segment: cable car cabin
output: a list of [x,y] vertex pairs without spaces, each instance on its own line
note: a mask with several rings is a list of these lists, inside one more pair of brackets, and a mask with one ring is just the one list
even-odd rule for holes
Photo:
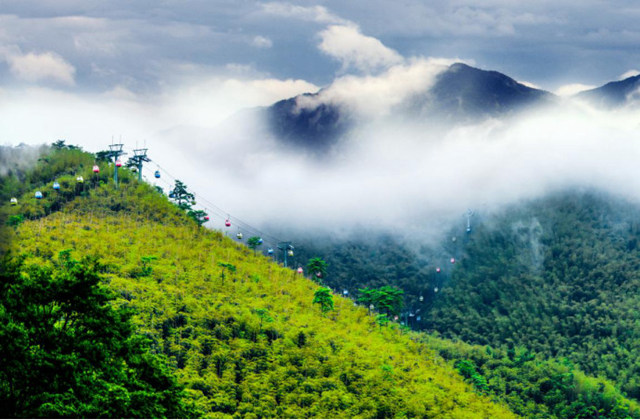
[[210,217],[208,216],[204,216],[204,221],[206,222],[210,220]]
[[98,165],[94,165],[92,171],[93,169],[93,173],[97,173],[96,174],[100,172],[99,166]]
[[154,174],[155,179],[156,178],[160,178],[161,176],[160,171],[158,170],[156,170]]
[[263,240],[262,238],[258,238],[257,244],[258,243],[259,245],[263,244]]
[[243,234],[239,232],[238,232],[236,236],[237,236],[237,239],[242,240],[243,236]]
[[287,253],[287,255],[291,257],[295,255],[294,254],[293,250],[289,250]]
[[231,225],[231,223],[229,219],[226,219],[225,221],[225,225],[226,227],[230,227]]
[[175,198],[175,194],[174,192],[170,192],[169,194],[169,198]]
[[76,179],[76,182],[79,183],[83,183],[84,181],[83,177],[82,176],[78,176]]
[[437,288],[439,287],[435,287],[434,290],[435,293],[437,293],[439,289]]
[[302,267],[298,267],[297,272],[299,274],[303,274],[303,270]]
[[454,264],[455,262],[455,258],[451,258],[450,260],[451,264]]
[[10,203],[12,206],[16,206],[18,203],[18,202],[17,198],[14,197],[10,199]]
[[270,256],[271,255],[274,253],[274,250],[271,248],[268,248],[267,252]]
[[56,190],[60,190],[60,184],[58,182],[54,182],[53,185],[53,189]]
[[117,159],[119,160],[116,160],[115,165],[117,167],[122,167],[122,163],[121,160]]
[[440,273],[441,271],[440,267],[437,267],[436,270],[437,273]]
[[41,191],[36,191],[35,196],[36,199],[42,199],[43,197],[43,193],[42,195]]

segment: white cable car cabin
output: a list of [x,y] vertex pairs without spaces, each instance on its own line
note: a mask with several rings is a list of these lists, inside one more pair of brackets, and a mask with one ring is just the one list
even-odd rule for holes
[[16,206],[18,203],[18,202],[17,198],[14,197],[10,199],[10,203],[12,206]]

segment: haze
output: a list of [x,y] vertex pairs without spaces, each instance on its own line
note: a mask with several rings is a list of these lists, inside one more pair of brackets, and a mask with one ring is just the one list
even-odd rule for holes
[[[286,3],[261,3],[253,14],[254,24],[267,16],[291,23],[292,34],[304,30],[308,37],[304,48],[281,49],[288,37],[257,33],[244,34],[252,48],[260,54],[215,62],[180,61],[177,52],[186,40],[210,40],[212,36],[205,22],[193,23],[194,14],[177,15],[182,21],[168,23],[152,50],[149,35],[159,22],[139,18],[140,32],[131,32],[130,21],[91,9],[80,18],[73,11],[42,10],[43,17],[30,16],[29,6],[12,5],[12,15],[3,15],[5,45],[0,51],[4,64],[0,89],[0,144],[49,144],[59,138],[90,151],[104,150],[113,141],[124,143],[129,154],[136,146],[148,148],[152,162],[145,173],[149,182],[155,182],[151,172],[159,168],[166,171],[158,184],[166,189],[172,181],[167,173],[185,182],[202,200],[197,201],[214,215],[213,228],[228,214],[260,228],[278,226],[339,231],[354,226],[424,232],[458,220],[461,224],[467,209],[488,212],[514,202],[565,188],[592,186],[640,201],[638,123],[632,107],[604,113],[567,97],[553,110],[539,110],[513,118],[439,127],[407,118],[400,110],[413,96],[426,94],[438,73],[457,60],[489,70],[496,70],[564,96],[620,77],[638,74],[629,60],[616,62],[620,67],[594,70],[595,76],[586,77],[585,68],[590,68],[568,52],[567,61],[538,75],[506,61],[503,67],[487,55],[471,55],[474,37],[484,45],[492,35],[499,38],[508,32],[522,37],[533,25],[547,28],[557,23],[539,8],[523,14],[511,13],[510,6],[493,4],[474,33],[456,33],[447,40],[449,56],[442,56],[442,48],[418,48],[399,41],[393,35],[403,33],[397,26],[387,27],[387,40],[367,33],[374,14],[357,17],[354,10],[341,9],[338,5],[301,7]],[[353,111],[360,123],[338,142],[338,146],[323,158],[284,147],[264,129],[264,122],[244,110],[324,88],[315,100],[325,100]],[[54,25],[76,44],[58,49],[38,31],[20,40],[29,21]],[[130,50],[123,56],[121,41],[136,38],[139,62]],[[454,26],[431,28],[431,42]],[[239,11],[228,5],[223,14],[237,23]],[[624,30],[629,23],[618,14],[611,24]],[[125,64],[106,66],[107,57],[127,59]],[[486,30],[492,17],[503,35]],[[479,5],[458,5],[458,10],[479,10]],[[612,53],[629,54],[622,46],[611,46]],[[271,61],[276,60],[289,70],[277,71]],[[521,47],[502,37],[506,49]],[[572,33],[580,32],[570,20],[565,28]],[[611,36],[591,37],[595,45]],[[449,9],[431,11],[454,17]],[[144,59],[156,60],[152,72]],[[375,14],[389,8],[374,4]],[[555,16],[570,16],[568,8]],[[307,68],[323,69],[322,75]],[[300,107],[314,104],[301,100]]]

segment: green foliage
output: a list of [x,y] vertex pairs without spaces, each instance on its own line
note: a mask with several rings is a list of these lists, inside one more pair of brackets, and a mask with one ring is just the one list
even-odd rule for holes
[[194,220],[198,225],[202,225],[206,222],[206,218],[207,214],[205,211],[201,210],[195,210],[189,209],[187,212],[187,216]]
[[358,301],[366,306],[373,305],[376,310],[383,313],[389,317],[399,315],[403,306],[403,291],[393,286],[383,286],[377,289],[367,288],[359,289],[359,294]]
[[322,313],[325,314],[330,311],[334,309],[334,305],[333,296],[330,289],[325,287],[320,287],[314,292],[314,296],[313,303],[315,304],[319,304],[321,308]]
[[326,278],[328,265],[325,261],[318,257],[314,257],[308,260],[307,267],[307,272],[311,274],[311,278],[318,283],[323,284],[323,279]]
[[228,263],[222,262],[218,262],[218,266],[222,268],[220,275],[220,277],[223,284],[225,280],[225,270],[227,270],[231,273],[236,273],[237,269],[236,269],[235,265]]
[[[85,195],[77,194],[62,203],[58,210],[40,214],[34,221],[29,218],[16,229],[13,248],[26,255],[27,266],[48,266],[55,262],[53,255],[61,249],[72,249],[71,254],[100,255],[98,270],[104,277],[104,282],[119,297],[108,305],[115,310],[127,308],[133,312],[137,332],[149,339],[148,355],[163,354],[199,410],[207,417],[349,418],[356,417],[512,417],[508,410],[473,392],[457,373],[423,344],[417,343],[393,325],[380,329],[366,310],[341,297],[331,295],[334,308],[323,316],[320,311],[313,310],[316,284],[231,241],[220,233],[202,229],[175,206],[171,205],[151,188],[132,179],[116,191],[108,177],[102,182],[90,182]],[[74,409],[66,397],[49,400],[58,414]],[[146,276],[135,275],[144,268],[143,257],[158,257],[148,261]],[[96,398],[113,394],[95,392]]]
[[175,201],[182,210],[191,210],[191,203],[195,198],[195,196],[187,190],[187,186],[180,180],[176,180],[174,188],[169,192],[169,197]]
[[637,206],[612,197],[590,192],[561,193],[507,210],[485,225],[478,225],[466,245],[464,254],[451,277],[450,282],[424,317],[427,324],[444,336],[479,344],[521,346],[549,358],[566,358],[588,374],[609,378],[631,397],[640,399],[640,328],[638,307],[640,303],[640,215]]
[[109,305],[115,295],[100,284],[98,273],[101,269],[95,259],[85,258],[81,261],[74,260],[68,250],[61,252],[52,265],[25,265],[22,260],[12,261],[5,259],[0,267],[0,339],[0,403],[5,417],[183,417],[198,414],[183,403],[185,396],[161,358],[148,352],[146,340],[134,333],[129,311]]
[[540,359],[524,348],[497,349],[492,347],[476,346],[423,336],[430,346],[437,349],[444,358],[453,362],[456,368],[475,388],[478,392],[492,394],[509,405],[514,412],[526,418],[637,418],[640,414],[640,407],[637,402],[626,398],[611,382],[598,378],[589,378],[580,371],[562,362]]
[[260,237],[256,236],[252,236],[254,237],[250,237],[247,241],[247,246],[255,252],[256,248],[260,246],[262,242]]

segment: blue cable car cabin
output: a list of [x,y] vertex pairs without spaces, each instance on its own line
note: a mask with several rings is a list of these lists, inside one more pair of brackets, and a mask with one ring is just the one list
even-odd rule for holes
[[42,199],[43,197],[43,193],[42,195],[41,191],[36,191],[35,196],[36,199]]
[[158,170],[156,170],[154,174],[155,179],[156,178],[160,178],[161,176],[160,171]]
[[60,185],[57,181],[53,183],[53,189],[56,190],[60,190]]

